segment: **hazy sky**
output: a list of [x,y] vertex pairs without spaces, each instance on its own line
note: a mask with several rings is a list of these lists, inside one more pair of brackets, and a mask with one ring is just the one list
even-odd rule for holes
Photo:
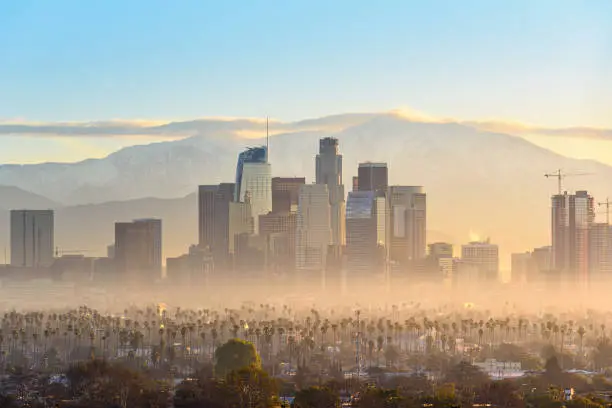
[[[83,121],[120,118],[179,119],[207,116],[268,116],[291,120],[343,112],[380,111],[406,106],[437,115],[468,119],[499,118],[552,126],[587,126],[612,127],[612,1],[608,0],[470,0],[423,1],[295,0],[289,1],[127,0],[6,0],[0,1],[0,121]],[[135,143],[131,139],[71,141],[3,135],[0,139],[0,162],[73,159]]]

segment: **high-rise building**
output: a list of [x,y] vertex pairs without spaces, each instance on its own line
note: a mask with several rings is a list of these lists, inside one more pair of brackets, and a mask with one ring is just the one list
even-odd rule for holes
[[308,185],[303,185],[300,190],[297,220],[296,245],[296,269],[301,270],[309,270],[324,271],[326,264],[326,258],[328,250],[328,246],[332,243],[332,236],[329,197],[329,193],[326,184],[312,184]]
[[410,262],[424,259],[426,255],[426,195],[422,186],[390,186],[387,198],[389,200],[390,212],[390,230],[389,256],[391,261],[406,265]]
[[461,262],[466,266],[474,269],[478,274],[478,278],[481,280],[491,280],[498,279],[499,271],[499,249],[497,245],[491,244],[488,240],[484,242],[471,242],[468,244],[462,246],[462,255]]
[[453,258],[453,245],[449,243],[441,242],[435,242],[437,243],[432,243],[428,245],[428,254],[431,258],[436,259],[449,258]]
[[353,176],[352,181],[352,191],[354,192],[359,191],[359,180],[358,176]]
[[271,167],[268,161],[267,147],[262,147],[250,148],[240,153],[237,166],[234,202],[245,202],[245,197],[250,196],[251,209],[254,220],[254,233],[259,234],[258,220],[258,216],[272,211],[272,186]]
[[54,214],[52,210],[11,210],[11,226],[10,230],[11,240],[11,265],[17,267],[26,267],[30,268],[45,267],[52,266],[54,259]]
[[612,278],[612,227],[606,223],[594,223],[590,226],[589,235],[589,277]]
[[219,186],[217,185],[201,185],[198,189],[198,213],[199,221],[198,225],[199,239],[199,246],[202,248],[212,248],[215,240],[215,200]]
[[522,253],[515,253],[511,254],[511,278],[513,282],[518,283],[523,283],[528,281],[532,279],[534,274],[534,269],[535,269],[533,257],[531,252],[526,252]]
[[223,268],[228,266],[230,242],[233,242],[233,236],[230,235],[230,204],[234,201],[235,183],[220,183],[215,194],[214,205],[214,233],[212,247],[212,251],[215,262],[215,267]]
[[276,177],[272,179],[272,213],[297,212],[299,197],[299,190],[301,186],[305,184],[305,178],[296,178]]
[[589,233],[590,227],[594,220],[594,199],[585,191],[577,191],[575,195],[566,194],[552,196],[552,266],[554,270],[584,280],[588,279],[589,267],[588,263],[589,255]]
[[342,155],[339,154],[339,141],[335,138],[327,137],[321,139],[319,143],[319,153],[316,157],[316,184],[322,184],[326,185],[329,193],[330,215],[332,230],[332,245],[341,246],[345,244],[345,197],[344,186],[342,182]]
[[349,192],[346,210],[346,240],[347,274],[383,272],[386,260],[387,220],[387,208],[385,196],[378,196],[372,191]]
[[162,222],[158,219],[140,219],[129,222],[121,222],[115,223],[115,263],[117,271],[126,277],[141,280],[161,277],[162,257]]
[[387,163],[378,163],[367,162],[359,164],[358,173],[358,191],[372,191],[379,195],[383,195],[387,193],[388,185],[388,170]]
[[188,253],[174,258],[167,258],[166,263],[166,280],[172,285],[184,286],[193,285],[207,285],[209,277],[213,270],[213,259],[210,252],[199,246],[191,246]]
[[552,270],[552,246],[546,246],[544,247],[535,248],[532,252],[532,257],[535,270],[538,275],[547,274]]
[[253,234],[253,223],[254,219],[252,215],[252,208],[247,194],[246,202],[230,202],[228,209],[228,252],[230,255],[234,255],[236,250],[236,242],[237,236],[244,234],[248,235]]
[[259,216],[260,236],[264,239],[267,258],[269,269],[273,271],[286,272],[293,269],[295,265],[296,234],[297,228],[297,212],[282,212],[278,213],[272,212],[271,213]]

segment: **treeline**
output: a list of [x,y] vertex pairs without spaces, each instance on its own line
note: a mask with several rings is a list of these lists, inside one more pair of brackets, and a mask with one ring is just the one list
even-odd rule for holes
[[[0,408],[27,406],[31,407],[120,408],[250,408],[285,407],[308,408],[334,408],[344,406],[369,408],[470,407],[482,406],[515,408],[528,407],[585,407],[596,408],[610,406],[601,392],[612,391],[612,385],[602,375],[589,378],[562,371],[556,355],[549,358],[542,373],[510,380],[494,381],[476,367],[464,361],[442,369],[442,375],[433,381],[424,375],[411,375],[396,373],[377,374],[372,372],[365,381],[338,376],[330,380],[310,371],[307,366],[300,366],[294,375],[280,379],[270,376],[264,368],[253,344],[233,338],[215,350],[215,364],[200,364],[196,372],[185,379],[177,380],[178,374],[173,370],[141,369],[122,362],[113,363],[103,359],[96,359],[71,365],[65,372],[65,384],[40,380],[41,385],[38,392],[43,398],[29,401],[20,393],[0,396]],[[565,388],[573,388],[576,394],[566,401]]]

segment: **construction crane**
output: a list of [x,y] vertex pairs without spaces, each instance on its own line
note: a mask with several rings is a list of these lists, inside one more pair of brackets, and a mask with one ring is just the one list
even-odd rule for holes
[[610,206],[612,203],[609,198],[606,198],[606,200],[607,201],[598,203],[598,206],[605,206],[606,208],[605,212],[606,214],[606,224],[609,225],[610,223]]
[[562,195],[563,193],[563,189],[562,182],[565,177],[572,176],[580,176],[593,175],[593,173],[565,173],[560,169],[558,169],[558,170],[552,173],[545,174],[544,176],[547,178],[557,178],[558,180],[558,195]]

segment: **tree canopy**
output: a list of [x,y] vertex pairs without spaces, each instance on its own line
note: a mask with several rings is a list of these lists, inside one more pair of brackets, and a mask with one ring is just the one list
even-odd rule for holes
[[261,360],[253,344],[244,340],[236,339],[231,339],[217,349],[215,353],[216,363],[215,367],[216,375],[224,377],[234,371],[238,371],[245,368],[252,367],[257,369],[261,369]]

